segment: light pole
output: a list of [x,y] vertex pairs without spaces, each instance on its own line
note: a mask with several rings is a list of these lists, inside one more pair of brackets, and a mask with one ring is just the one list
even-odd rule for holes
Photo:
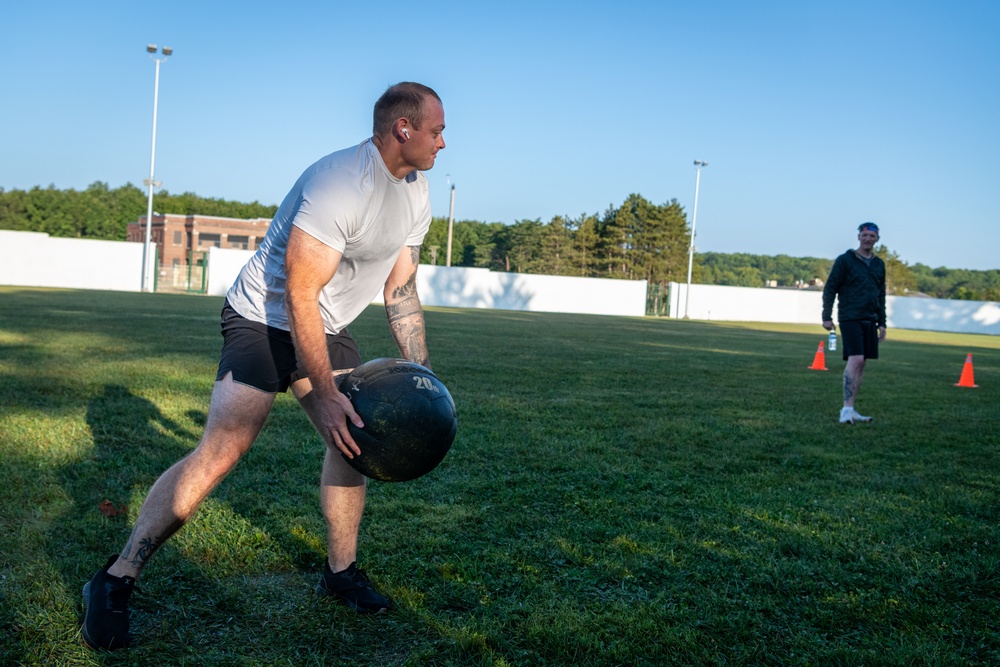
[[158,88],[160,65],[174,51],[169,47],[163,47],[161,51],[163,58],[156,58],[158,46],[153,44],[148,44],[146,48],[150,58],[155,62],[154,97],[153,111],[151,157],[149,178],[143,181],[148,187],[148,200],[143,253],[141,290],[145,292],[152,291],[152,284],[150,273],[151,220],[153,209],[153,188],[158,187],[162,184],[154,179],[158,94]]
[[448,177],[448,181],[450,185],[450,200],[449,215],[448,230],[446,252],[446,268],[451,266],[453,227],[453,218],[455,191],[455,185],[451,182],[449,173]]
[[687,285],[685,299],[685,306],[684,319],[688,319],[690,295],[690,291],[692,280],[693,259],[697,212],[699,187],[700,181],[700,172],[703,167],[707,167],[708,163],[705,161],[695,160],[694,164],[696,168],[696,185],[693,211],[690,243],[689,252],[689,260],[687,276]]

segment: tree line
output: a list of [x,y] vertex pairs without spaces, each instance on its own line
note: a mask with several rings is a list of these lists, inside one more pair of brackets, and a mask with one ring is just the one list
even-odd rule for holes
[[[675,199],[658,205],[637,194],[630,194],[623,203],[598,214],[583,213],[575,217],[557,216],[548,221],[526,219],[510,224],[462,220],[453,224],[451,265],[506,272],[646,280],[652,288],[651,312],[661,312],[664,304],[658,301],[668,282],[686,282],[690,231],[685,211]],[[130,183],[114,189],[99,181],[82,191],[35,187],[29,190],[0,190],[0,229],[44,232],[56,237],[126,240],[126,225],[146,215],[147,193]],[[756,287],[805,287],[826,279],[834,258],[820,258],[703,252],[695,254],[692,281],[696,283]],[[939,298],[1000,301],[1000,272],[928,267],[920,263],[910,265],[884,245],[875,249],[887,264],[887,292],[900,295],[920,293]],[[238,218],[271,218],[278,206],[205,198],[192,193],[174,195],[165,190],[155,194],[154,210],[175,214],[193,214]],[[422,263],[445,265],[447,248],[447,218],[434,218],[421,250]]]
[[[0,229],[43,232],[55,237],[66,237],[125,241],[127,224],[136,221],[147,213],[148,193],[129,183],[113,190],[104,182],[95,182],[82,191],[35,187],[29,190],[0,190]],[[165,190],[154,194],[154,211],[185,215],[195,214],[237,218],[272,218],[278,206],[266,206],[256,202],[249,204],[201,197],[192,193],[175,195]]]

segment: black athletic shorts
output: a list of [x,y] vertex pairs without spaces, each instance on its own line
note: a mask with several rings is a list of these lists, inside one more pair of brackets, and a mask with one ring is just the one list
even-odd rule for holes
[[[290,384],[306,376],[299,370],[290,332],[246,319],[237,313],[226,300],[221,315],[221,327],[224,340],[216,381],[223,379],[230,371],[234,381],[270,393],[286,392]],[[360,353],[350,333],[345,329],[338,334],[326,336],[332,370],[356,368],[361,362]]]
[[849,320],[839,322],[842,343],[843,357],[845,361],[851,356],[863,355],[865,359],[878,359],[878,331],[877,322],[870,320]]

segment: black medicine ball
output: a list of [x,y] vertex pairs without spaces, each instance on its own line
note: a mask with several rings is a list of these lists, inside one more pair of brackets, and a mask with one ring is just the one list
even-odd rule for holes
[[365,425],[361,430],[348,420],[349,431],[362,453],[352,459],[344,457],[354,469],[371,478],[383,481],[405,481],[417,478],[433,470],[444,458],[453,443],[457,429],[457,419],[454,402],[448,390],[432,371],[416,363],[400,359],[383,358],[366,362],[340,379],[339,388],[349,399]]

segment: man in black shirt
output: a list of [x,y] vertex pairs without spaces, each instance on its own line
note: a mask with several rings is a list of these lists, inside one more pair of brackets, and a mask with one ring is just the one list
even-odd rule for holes
[[886,333],[885,284],[885,264],[872,250],[879,237],[879,229],[875,223],[865,222],[859,226],[859,247],[855,250],[848,250],[836,259],[824,288],[823,296],[822,327],[833,331],[832,310],[834,298],[838,300],[838,320],[841,331],[843,357],[846,362],[843,379],[844,399],[839,421],[848,424],[873,421],[871,417],[861,415],[854,409],[855,399],[860,388],[867,359],[878,359],[878,343],[885,340]]

